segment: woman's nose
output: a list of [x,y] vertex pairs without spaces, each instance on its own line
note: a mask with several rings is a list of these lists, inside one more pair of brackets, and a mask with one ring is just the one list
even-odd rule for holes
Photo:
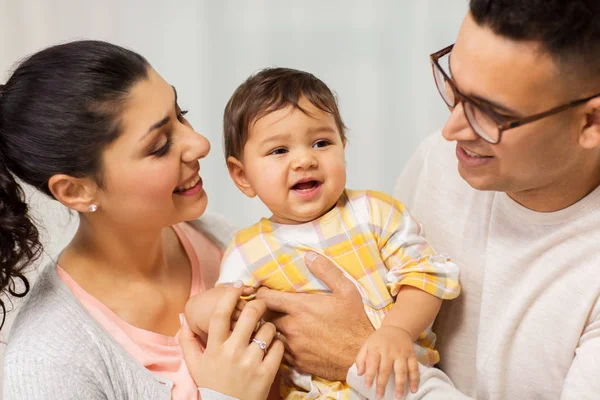
[[193,162],[203,158],[207,156],[210,151],[211,145],[207,138],[200,134],[190,129],[191,132],[188,132],[186,136],[186,144],[184,150],[182,154],[182,161],[187,163],[188,162]]

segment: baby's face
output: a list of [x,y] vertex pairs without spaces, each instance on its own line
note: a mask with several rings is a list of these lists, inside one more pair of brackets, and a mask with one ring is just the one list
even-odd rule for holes
[[319,109],[303,97],[298,103],[309,115],[296,108],[289,107],[270,113],[251,124],[248,139],[245,145],[242,162],[245,177],[252,190],[273,213],[272,219],[276,222],[288,224],[297,224],[311,221],[321,216],[333,207],[345,189],[346,179],[344,145],[332,115]]

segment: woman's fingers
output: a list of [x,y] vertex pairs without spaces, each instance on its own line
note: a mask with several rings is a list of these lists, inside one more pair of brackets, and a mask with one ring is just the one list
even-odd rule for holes
[[282,358],[284,354],[284,347],[282,343],[278,340],[274,340],[269,348],[267,353],[263,360],[262,364],[267,374],[265,375],[269,376],[276,373],[281,363]]
[[[249,343],[257,325],[266,310],[266,306],[264,302],[260,300],[253,300],[246,305],[239,318],[236,323],[235,328],[231,334],[230,341],[231,341],[240,348],[245,348]],[[209,334],[209,341],[210,339],[210,332]],[[229,321],[228,328],[230,325]]]
[[242,299],[238,299],[238,302],[236,304],[236,310],[241,312],[247,303],[247,301]]
[[183,355],[186,363],[192,364],[202,356],[203,350],[195,334],[191,330],[188,325],[184,313],[179,315],[181,327],[178,337],[179,342],[182,349]]
[[234,283],[231,287],[226,288],[225,294],[217,304],[214,310],[210,320],[208,335],[207,347],[217,347],[222,345],[230,336],[231,318],[233,312],[237,304],[242,291],[242,281]]
[[275,338],[276,332],[276,327],[271,323],[264,323],[256,333],[252,339],[249,348],[249,352],[257,357],[263,358],[271,345]]

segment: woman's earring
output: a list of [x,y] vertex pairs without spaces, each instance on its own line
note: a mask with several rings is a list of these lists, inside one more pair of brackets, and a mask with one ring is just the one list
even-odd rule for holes
[[88,208],[91,213],[92,211],[92,213],[97,211],[98,207],[96,204],[90,204]]

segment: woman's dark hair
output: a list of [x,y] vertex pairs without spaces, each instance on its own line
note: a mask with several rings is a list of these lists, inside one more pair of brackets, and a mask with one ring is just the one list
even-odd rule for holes
[[[0,292],[22,298],[29,290],[29,284],[22,271],[41,255],[42,248],[37,230],[30,216],[23,192],[15,177],[52,197],[47,183],[54,174],[64,174],[76,177],[92,177],[101,185],[102,153],[106,146],[116,139],[120,133],[120,115],[132,86],[147,77],[149,64],[142,56],[124,48],[101,41],[76,41],[51,47],[34,54],[20,63],[5,84],[0,86]],[[4,302],[0,299],[2,318],[1,329],[6,312]],[[23,290],[16,288],[20,280]]]
[[515,40],[523,41],[530,40],[540,42],[542,50],[551,55],[560,66],[575,66],[587,77],[600,75],[600,1],[596,0],[470,0],[470,12],[478,25],[490,27],[496,34]]

